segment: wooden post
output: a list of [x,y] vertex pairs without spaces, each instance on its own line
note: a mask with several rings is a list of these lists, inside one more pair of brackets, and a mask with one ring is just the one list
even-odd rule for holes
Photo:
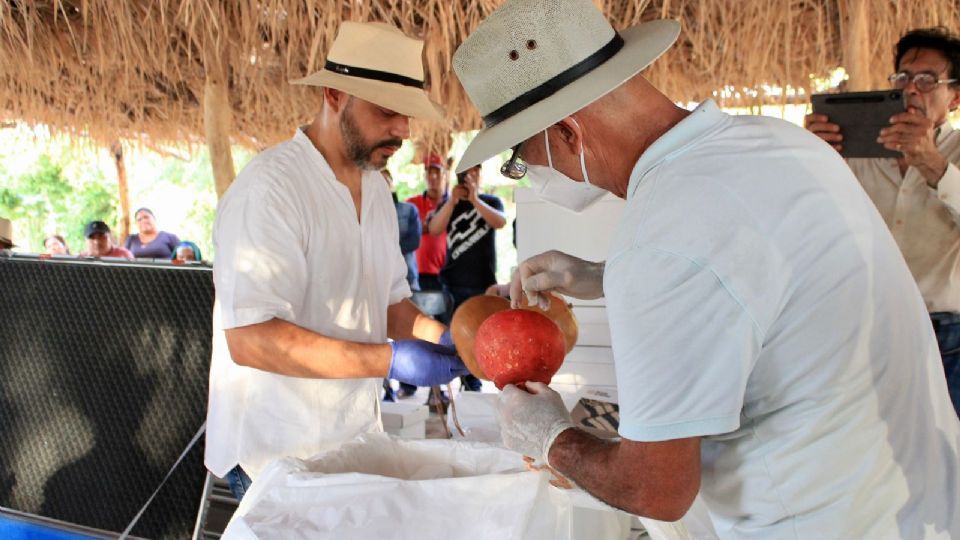
[[205,132],[215,183],[218,198],[222,197],[234,179],[235,174],[230,143],[230,137],[232,129],[232,111],[229,98],[228,87],[225,76],[211,76],[209,72],[204,88],[204,120]]
[[123,149],[119,140],[112,144],[110,150],[114,159],[117,171],[119,196],[121,211],[121,216],[119,226],[119,236],[115,239],[118,245],[123,245],[130,233],[130,207],[128,183],[123,154]]
[[849,9],[846,24],[846,38],[844,46],[844,66],[848,74],[847,91],[863,91],[873,89],[872,76],[870,72],[871,62],[869,47],[870,40],[869,7],[870,0],[849,0]]

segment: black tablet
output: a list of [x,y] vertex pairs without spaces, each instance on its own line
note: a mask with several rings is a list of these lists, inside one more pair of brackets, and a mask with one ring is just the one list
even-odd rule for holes
[[876,141],[881,129],[890,126],[890,117],[906,111],[906,104],[902,90],[892,89],[888,90],[811,95],[811,100],[814,113],[825,114],[831,122],[840,126],[840,131],[843,136],[841,156],[852,158],[877,158],[900,157],[900,152],[887,149]]

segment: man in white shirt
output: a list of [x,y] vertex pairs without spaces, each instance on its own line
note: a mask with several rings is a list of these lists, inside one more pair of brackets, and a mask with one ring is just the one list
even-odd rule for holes
[[[901,158],[851,158],[846,161],[890,229],[921,291],[934,327],[955,412],[960,416],[960,135],[947,120],[948,113],[960,106],[960,37],[942,28],[909,31],[898,41],[894,63],[896,72],[889,77],[892,87],[904,90],[909,111],[891,118],[891,126],[878,133],[878,139],[885,147],[903,153]],[[811,114],[806,117],[806,127],[840,151],[843,144],[843,132],[823,114]]]
[[522,261],[510,295],[544,304],[546,290],[582,298],[605,297],[620,396],[620,440],[600,440],[574,427],[558,393],[539,383],[505,387],[497,409],[505,445],[547,463],[601,500],[635,514],[670,521],[682,518],[700,491],[720,537],[743,539],[802,538],[947,538],[960,536],[960,424],[952,411],[933,334],[921,298],[897,247],[873,206],[839,156],[806,131],[771,117],[729,117],[708,100],[691,112],[679,108],[638,74],[673,43],[680,30],[676,21],[652,21],[616,33],[590,0],[509,0],[477,28],[454,54],[455,71],[486,122],[460,162],[461,170],[513,147],[502,173],[514,179],[526,173],[540,197],[574,210],[583,209],[608,191],[627,200],[605,264],[585,261],[555,251]]
[[238,499],[269,460],[290,456],[308,458],[363,433],[382,429],[379,413],[379,381],[387,377],[426,386],[445,383],[467,371],[451,347],[450,333],[411,304],[406,266],[397,242],[398,226],[390,191],[379,171],[409,135],[409,117],[440,120],[443,112],[423,91],[422,43],[383,23],[343,23],[322,70],[294,83],[322,87],[324,103],[320,113],[291,139],[258,155],[240,174],[219,204],[214,233],[217,254],[214,269],[217,300],[207,428],[206,465],[216,476],[227,477]]

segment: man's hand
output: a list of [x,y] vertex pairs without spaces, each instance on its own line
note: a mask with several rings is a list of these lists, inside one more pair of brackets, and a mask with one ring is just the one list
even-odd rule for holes
[[927,118],[916,107],[909,107],[907,112],[896,114],[891,119],[891,126],[881,129],[877,142],[881,143],[885,148],[901,152],[903,156],[899,161],[907,166],[913,166],[923,175],[929,185],[935,188],[945,172],[947,167],[947,161],[940,153],[935,143],[936,127],[933,121]]
[[475,175],[467,175],[461,185],[467,190],[467,195],[465,198],[474,205],[476,205],[480,202],[479,195],[479,191]]
[[513,385],[505,386],[498,399],[497,415],[503,441],[506,447],[546,463],[550,448],[557,437],[563,432],[574,427],[569,414],[559,394],[541,382],[526,382],[524,391]]
[[529,305],[536,305],[545,310],[549,308],[549,296],[540,292],[554,292],[582,299],[595,299],[603,296],[603,276],[605,264],[591,262],[554,250],[530,258],[522,262],[513,277],[510,290],[511,305],[515,308],[520,306],[520,294],[526,293]]
[[435,344],[421,340],[404,340],[391,342],[392,354],[391,364],[388,372],[387,378],[419,386],[430,386],[449,383],[454,378],[470,373],[457,355],[455,350],[447,346]]
[[826,114],[812,113],[806,116],[804,120],[804,127],[831,145],[839,153],[842,149],[842,143],[843,137],[840,131],[839,125],[830,122]]
[[485,291],[485,295],[496,296],[509,299],[510,297],[510,284],[495,284],[488,287]]
[[461,185],[456,185],[451,191],[451,198],[454,205],[461,200],[466,200],[469,196],[469,190],[465,186]]

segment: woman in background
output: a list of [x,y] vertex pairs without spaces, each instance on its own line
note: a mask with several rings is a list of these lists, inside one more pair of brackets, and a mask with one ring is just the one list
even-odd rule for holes
[[157,229],[155,216],[149,208],[139,208],[134,215],[138,228],[138,233],[131,235],[126,239],[124,247],[133,253],[135,258],[169,259],[174,257],[176,248],[180,241],[176,235]]
[[58,234],[54,234],[48,236],[44,241],[44,245],[47,255],[70,255],[70,251],[65,241],[64,237]]

